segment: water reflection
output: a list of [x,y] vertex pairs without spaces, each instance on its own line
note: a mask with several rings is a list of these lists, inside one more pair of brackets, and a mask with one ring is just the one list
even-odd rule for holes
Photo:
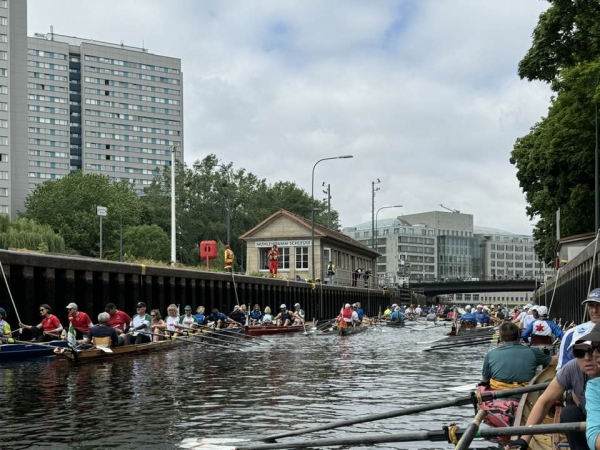
[[[343,338],[336,336],[289,336],[269,338],[270,344],[240,352],[209,350],[201,346],[182,346],[168,352],[74,366],[50,359],[0,366],[3,412],[0,418],[2,432],[0,447],[14,449],[93,449],[114,446],[130,449],[176,449],[184,438],[207,437],[233,437],[250,438],[361,415],[466,395],[446,389],[478,380],[485,352],[484,348],[461,348],[453,351],[422,353],[423,343],[442,336],[448,330],[439,326],[428,330],[394,329],[374,329],[362,334]],[[377,432],[392,433],[413,430],[436,429],[451,422],[465,423],[474,415],[471,407],[461,407],[359,425],[349,429],[316,433],[310,437],[331,437],[349,433]],[[378,448],[452,448],[440,443],[387,444]]]

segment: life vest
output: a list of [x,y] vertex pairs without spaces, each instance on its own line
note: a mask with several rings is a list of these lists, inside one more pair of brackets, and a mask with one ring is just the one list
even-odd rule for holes
[[225,263],[226,265],[230,265],[232,264],[234,259],[234,255],[232,251],[230,249],[226,249],[224,253]]
[[347,321],[351,320],[352,318],[352,312],[351,308],[344,308],[341,314],[343,319]]

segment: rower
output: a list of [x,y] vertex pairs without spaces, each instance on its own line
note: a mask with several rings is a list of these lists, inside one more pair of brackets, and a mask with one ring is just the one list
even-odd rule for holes
[[33,337],[32,341],[49,341],[59,339],[59,334],[63,329],[62,325],[57,317],[51,313],[51,307],[47,304],[41,304],[39,310],[40,314],[42,317],[41,323],[36,326],[31,326],[20,323],[20,327],[22,328],[31,330]]
[[390,320],[393,322],[403,322],[404,320],[404,315],[402,312],[400,307],[396,306],[390,317]]
[[537,367],[541,365],[546,368],[553,359],[538,349],[521,345],[519,341],[519,329],[513,323],[507,322],[499,326],[500,346],[488,352],[484,360],[481,385],[488,385],[494,390],[507,390],[528,384],[535,375]]
[[526,330],[530,323],[531,323],[536,320],[536,318],[533,314],[535,308],[537,308],[537,305],[531,305],[526,315],[523,316],[520,322],[521,322],[521,326],[519,327],[523,330]]
[[152,334],[152,341],[157,342],[164,339],[164,337],[167,327],[166,322],[163,320],[159,310],[157,309],[153,309],[150,314],[151,318],[151,322],[150,327]]
[[117,309],[115,303],[108,303],[105,308],[105,312],[109,314],[110,318],[108,324],[108,325],[116,330],[118,334],[127,333],[130,327],[132,320],[130,316],[124,312]]
[[337,317],[338,321],[342,321],[346,323],[347,324],[351,324],[352,320],[353,312],[349,303],[346,303],[344,307],[340,312],[339,316]]
[[[562,409],[560,416],[560,423],[579,422],[586,421],[586,385],[591,378],[595,378],[598,366],[593,353],[592,340],[596,339],[600,340],[600,325],[596,325],[591,332],[583,336],[570,347],[570,351],[574,352],[577,359],[567,362],[535,403],[528,417],[526,426],[541,424],[557,401],[562,402],[565,392],[572,391],[577,401],[566,405]],[[566,432],[570,450],[587,450],[587,444],[584,432]],[[507,445],[512,447],[519,446],[522,450],[526,450],[532,437],[524,435],[521,439],[510,441]]]
[[587,401],[586,405],[587,419],[586,437],[589,450],[600,450],[600,381],[600,332],[598,325],[595,325],[592,331],[575,342],[579,344],[585,343],[590,345],[586,352],[593,353],[594,360],[596,364],[596,373],[593,379],[588,382],[586,386],[586,397]]
[[205,311],[205,307],[204,306],[200,306],[197,308],[197,312],[194,316],[198,325],[204,325],[206,321]]
[[417,316],[421,316],[421,315],[423,311],[420,305],[417,305],[416,309],[415,307],[415,313]]
[[[68,315],[68,319],[73,326],[75,330],[76,334],[76,339],[83,339],[84,335],[88,334],[90,329],[93,325],[91,320],[89,316],[84,312],[78,310],[77,304],[73,303],[69,303],[66,308],[69,312]],[[66,333],[67,332],[63,331],[63,338],[66,337]]]
[[475,320],[477,325],[475,326],[485,326],[489,325],[490,320],[489,313],[488,315],[489,308],[485,307],[482,305],[477,305],[477,311],[474,315]]
[[224,324],[230,322],[231,318],[230,320],[225,314],[220,312],[218,308],[214,308],[211,313],[206,320],[210,323],[214,323],[213,324],[217,330],[218,329],[222,328]]
[[7,339],[0,342],[1,346],[3,342],[10,343],[14,343],[14,339],[12,338],[12,334],[10,324],[5,320],[7,316],[6,310],[0,307],[0,337]]
[[410,304],[409,307],[405,310],[404,314],[410,318],[414,318],[415,314],[416,314],[415,309],[413,304]]
[[293,326],[294,325],[303,325],[305,321],[305,311],[301,309],[301,305],[297,302],[294,306],[294,312],[292,316],[294,320]]
[[170,304],[167,309],[167,317],[165,318],[166,328],[166,335],[171,336],[178,336],[178,327],[180,324],[180,317],[178,314],[178,307],[174,304]]
[[575,358],[570,350],[571,343],[576,341],[582,336],[590,331],[596,324],[600,323],[600,288],[591,291],[587,297],[582,303],[587,309],[590,319],[590,321],[572,328],[565,332],[561,341],[558,357],[557,372],[569,361]]
[[389,318],[394,309],[397,305],[395,304],[392,305],[387,307],[384,312],[383,314],[383,318]]
[[275,318],[275,319],[277,326],[290,326],[292,317],[285,304],[281,304],[280,307],[280,312]]
[[98,315],[98,325],[91,328],[83,339],[83,343],[88,344],[94,344],[94,338],[97,337],[99,338],[110,337],[112,346],[120,346],[124,344],[124,340],[123,337],[119,336],[115,328],[109,327],[110,314],[106,312],[103,312]]
[[229,318],[231,320],[229,324],[228,328],[238,328],[236,327],[244,326],[246,322],[246,316],[239,305],[235,305],[234,308],[233,312],[230,313]]
[[151,342],[150,330],[151,316],[146,313],[146,304],[143,302],[138,302],[136,306],[136,315],[132,317],[131,327],[134,331],[130,339],[130,344],[134,344],[138,345],[147,342]]
[[465,308],[465,313],[460,316],[461,326],[464,328],[472,328],[477,326],[477,319],[476,321],[475,316],[472,312],[472,308],[469,304]]
[[180,317],[179,325],[180,323],[180,328],[185,328],[189,330],[187,331],[192,331],[189,329],[197,327],[196,326],[198,322],[196,318],[192,315],[192,309],[190,305],[186,305],[184,309],[184,313],[185,314]]
[[553,321],[548,318],[548,308],[544,306],[534,307],[534,315],[538,315],[538,317],[535,321],[531,323],[523,333],[522,338],[525,342],[531,341],[531,344],[536,344],[535,336],[546,337],[550,342],[551,345],[553,341],[552,336],[559,339],[563,338],[563,331]]
[[260,322],[261,316],[262,318],[262,313],[259,305],[255,304],[252,311],[251,311],[249,319],[250,323],[250,325],[255,325]]
[[[265,309],[265,312],[263,316],[262,317],[262,324],[265,325],[272,325],[274,319],[271,313],[271,309],[268,305]],[[255,305],[255,309],[257,305]]]
[[357,307],[356,311],[358,315],[360,321],[362,322],[364,318],[368,319],[365,314],[363,308],[362,310],[361,304],[360,302],[356,302]]

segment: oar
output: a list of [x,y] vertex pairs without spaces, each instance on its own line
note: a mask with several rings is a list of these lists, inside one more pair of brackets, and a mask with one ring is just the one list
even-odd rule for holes
[[487,414],[487,410],[480,409],[475,416],[471,424],[469,424],[464,433],[456,445],[454,450],[468,450],[469,446],[476,434],[482,421]]
[[[13,340],[15,344],[27,345],[31,345],[43,347],[58,348],[64,348],[64,347],[53,345],[49,342],[50,343],[42,343],[26,341],[17,340]],[[7,342],[5,343],[9,344],[11,343],[4,340],[7,338],[2,338],[1,340]]]
[[[236,341],[241,344],[250,345],[260,345],[260,343],[247,340],[244,336],[240,336],[237,332],[231,333],[233,332],[223,333],[226,329],[220,329],[216,330],[210,327],[205,326],[201,325],[197,325],[199,329],[192,328],[179,325],[177,327],[184,330],[196,332],[203,329],[212,332],[222,333],[223,336],[227,337],[236,338],[229,341]],[[207,336],[205,332],[200,336],[223,342],[227,342],[226,339],[219,338],[212,336]],[[270,341],[264,340],[266,342]]]
[[[349,438],[336,438],[309,440],[301,442],[239,445],[233,448],[239,450],[264,450],[298,448],[317,448],[337,446],[370,445],[386,443],[392,443],[418,441],[448,442],[453,443],[464,435],[466,431],[453,426],[438,430],[386,435],[377,434],[365,435]],[[522,435],[533,435],[575,432],[585,432],[586,426],[585,422],[579,423],[565,423],[515,427],[487,428],[479,430],[473,437],[486,439],[505,436]],[[202,449],[201,445],[193,448]]]
[[[451,407],[472,404],[474,395],[466,397],[462,397],[451,400],[389,411],[382,413],[359,417],[354,419],[344,420],[305,429],[290,431],[276,435],[268,436],[259,440],[267,442],[273,442],[278,439],[310,433],[344,427],[362,423],[387,419],[413,414]],[[526,393],[544,390],[551,382],[542,383],[509,390],[478,393],[475,401],[482,402],[509,397],[517,396]]]
[[[180,340],[184,342],[194,343],[200,345],[207,345],[225,349],[231,349],[236,347],[215,344],[211,342],[203,342],[199,340],[194,339],[194,337],[178,336],[173,336],[169,337],[161,334],[148,332],[147,334],[154,336],[162,337],[166,339],[176,340]],[[207,336],[202,336],[203,338],[210,339],[223,343],[223,341],[219,339],[206,337]]]

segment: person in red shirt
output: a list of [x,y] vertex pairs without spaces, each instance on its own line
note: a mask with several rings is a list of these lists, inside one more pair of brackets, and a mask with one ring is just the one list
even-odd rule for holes
[[278,261],[280,254],[278,250],[277,245],[274,244],[267,254],[267,255],[269,262],[269,268],[270,274],[272,278],[276,278],[277,277],[278,265],[279,261]]
[[[106,305],[105,310],[110,316],[108,323],[109,327],[116,329],[118,334],[125,333],[129,330],[130,324],[132,320],[130,316],[124,312],[117,309],[115,303],[110,303]],[[124,339],[127,336],[123,336]]]
[[69,320],[76,332],[76,339],[79,340],[84,338],[84,336],[88,334],[91,326],[93,326],[92,322],[89,316],[84,312],[78,311],[78,307],[76,303],[71,303],[66,307],[69,312],[68,317]]
[[33,337],[32,341],[49,341],[59,339],[59,335],[63,328],[58,318],[50,312],[52,312],[51,307],[47,304],[41,304],[39,310],[40,314],[42,317],[41,323],[36,326],[26,325],[19,323],[20,328],[31,330]]

